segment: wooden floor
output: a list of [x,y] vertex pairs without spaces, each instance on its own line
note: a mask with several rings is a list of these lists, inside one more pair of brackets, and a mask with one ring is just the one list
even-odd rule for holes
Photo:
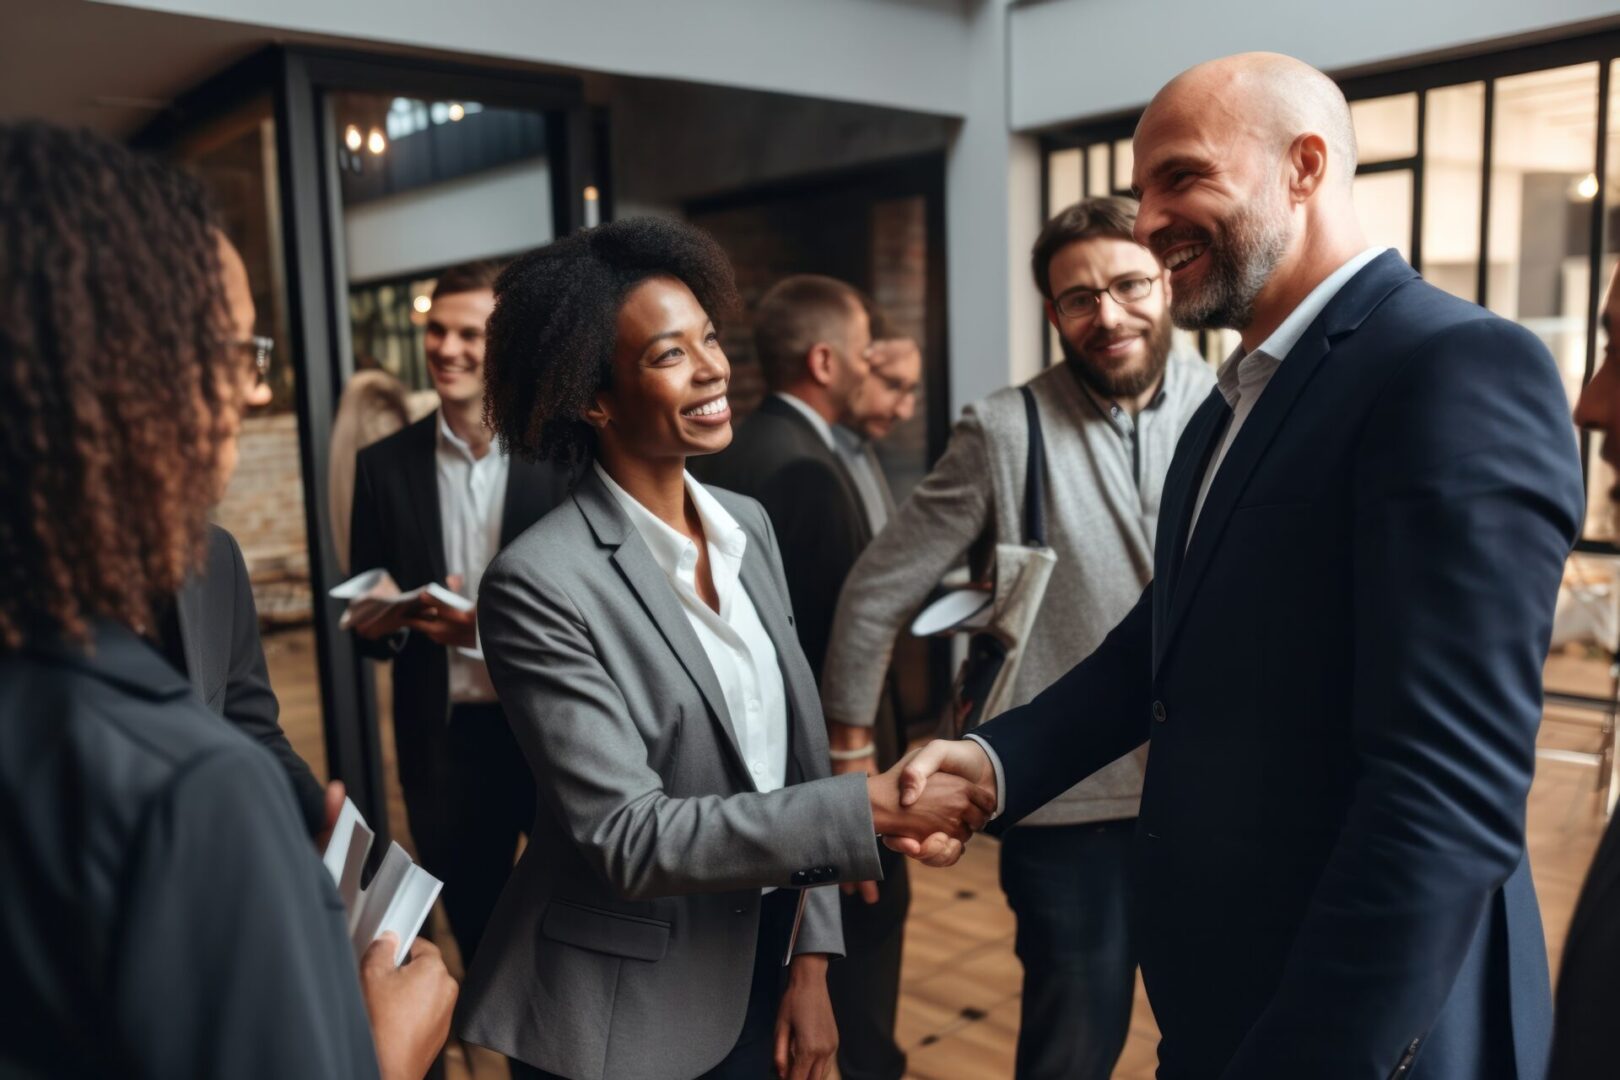
[[[897,1034],[910,1059],[909,1075],[924,1080],[979,1080],[1010,1076],[1017,1031],[1021,970],[1012,950],[1014,923],[997,884],[997,844],[991,837],[975,838],[962,862],[950,870],[913,869],[913,900],[907,931]],[[1558,760],[1541,760],[1529,802],[1529,843],[1532,869],[1541,902],[1550,956],[1556,970],[1573,904],[1602,830],[1593,768]],[[266,643],[273,683],[282,700],[284,724],[295,745],[323,774],[312,636],[305,630],[272,635]],[[1114,1075],[1117,1080],[1150,1080],[1154,1075],[1157,1030],[1139,981],[1130,1037]],[[1546,750],[1593,751],[1600,739],[1593,714],[1554,709],[1547,712],[1538,743]],[[1548,685],[1605,693],[1603,669],[1572,655],[1549,661]],[[451,1047],[448,1076],[489,1080],[506,1076],[502,1060],[484,1051]],[[409,843],[397,789],[390,790],[393,835]],[[385,762],[392,776],[392,729],[384,723]],[[436,941],[449,940],[438,913]],[[460,967],[450,946],[452,967]]]

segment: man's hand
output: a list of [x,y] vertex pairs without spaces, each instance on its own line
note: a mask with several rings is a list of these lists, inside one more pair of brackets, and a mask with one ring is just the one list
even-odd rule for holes
[[993,790],[959,776],[945,775],[936,778],[912,798],[910,805],[902,806],[900,790],[901,773],[915,755],[909,755],[888,772],[868,779],[868,790],[876,831],[884,837],[909,840],[915,843],[903,847],[890,844],[891,848],[913,855],[921,854],[936,835],[963,843],[986,823],[995,810],[996,800]]
[[[443,605],[426,596],[421,607],[412,617],[405,620],[405,625],[444,647],[477,648],[477,620],[476,609],[461,611]],[[446,584],[450,591],[460,593],[464,579],[459,573],[447,576]]]
[[802,954],[792,959],[788,984],[783,995],[776,1024],[774,1062],[777,1075],[784,1080],[823,1080],[832,1065],[838,1045],[838,1033],[826,985],[827,956],[820,954]]
[[[837,754],[863,753],[860,757],[833,757],[830,770],[836,775],[860,772],[872,777],[878,774],[872,728],[842,723],[829,719],[827,725],[830,750]],[[854,895],[858,890],[865,904],[876,904],[879,898],[879,887],[876,881],[842,882],[839,889],[846,895]]]
[[[351,602],[351,613],[348,628],[360,636],[372,640],[390,636],[404,627],[404,612],[399,605],[366,605],[362,602],[366,599],[385,600],[399,595],[401,591],[391,577],[386,576],[360,600]],[[373,608],[362,617],[352,613],[366,611],[367,607]]]
[[361,990],[370,1022],[382,1080],[422,1080],[448,1038],[452,1012],[458,993],[457,984],[447,971],[438,948],[421,937],[414,941],[405,964],[395,967],[394,957],[400,941],[391,931],[380,936],[363,954],[360,969]]
[[[899,787],[901,806],[906,807],[919,803],[930,789],[930,778],[941,772],[965,780],[989,796],[989,814],[994,814],[997,798],[994,768],[982,747],[974,740],[937,740],[907,754],[896,766],[900,773]],[[890,849],[909,856],[929,866],[942,867],[953,865],[963,854],[965,839],[943,830],[925,837],[886,834],[884,842]],[[941,780],[935,779],[932,786],[937,786]]]

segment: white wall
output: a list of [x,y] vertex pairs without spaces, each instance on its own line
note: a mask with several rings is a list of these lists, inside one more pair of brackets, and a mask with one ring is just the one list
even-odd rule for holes
[[103,0],[109,3],[294,31],[564,66],[574,69],[761,89],[940,113],[960,114],[963,98],[960,74],[969,64],[964,11],[970,0],[487,0]]
[[551,184],[545,160],[533,159],[345,208],[343,215],[348,280],[354,283],[402,276],[421,269],[434,269],[460,262],[514,253],[549,242],[553,235]]
[[1040,369],[1040,302],[1028,269],[1028,254],[1040,227],[1038,152],[1033,139],[1013,134],[1007,128],[1006,0],[987,0],[974,13],[970,25],[975,63],[961,75],[967,92],[967,117],[948,151],[946,190],[951,409],[953,416],[965,405],[1009,384],[1022,381]]
[[1012,73],[1010,124],[1016,130],[1026,130],[1139,108],[1174,74],[1204,60],[1242,51],[1264,50],[1288,53],[1331,73],[1392,60],[1565,27],[1572,31],[1596,20],[1616,21],[1620,13],[1615,0],[1366,0],[1353,4],[1301,3],[1296,0],[1243,0],[1242,4],[1191,0],[1048,0],[1016,6],[1011,13],[1010,46]]

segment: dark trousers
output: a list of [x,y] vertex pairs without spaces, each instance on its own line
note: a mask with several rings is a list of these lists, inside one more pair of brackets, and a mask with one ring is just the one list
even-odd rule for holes
[[905,922],[911,900],[906,857],[880,846],[879,855],[884,875],[877,904],[866,904],[858,893],[840,898],[847,956],[828,964],[828,987],[839,1033],[838,1068],[842,1080],[900,1080],[905,1071],[906,1057],[894,1038]]
[[1024,826],[1011,829],[1001,842],[1000,882],[1017,919],[1016,952],[1025,970],[1016,1054],[1016,1080],[1108,1080],[1127,1037],[1134,995],[1135,959],[1128,924],[1127,863],[1136,821],[1126,820],[1069,826]]
[[410,829],[423,867],[444,882],[441,897],[464,964],[468,965],[513,866],[518,838],[532,826],[535,803],[533,777],[498,704],[455,705],[448,724],[431,723],[405,729],[395,724],[402,787]]
[[[788,946],[799,895],[798,890],[781,889],[763,898],[752,980],[742,1030],[733,1048],[720,1063],[700,1076],[697,1080],[773,1080],[776,1075],[774,1067],[775,1024],[787,973],[782,963]],[[510,1063],[512,1080],[569,1080],[564,1077],[537,1069],[514,1059]]]

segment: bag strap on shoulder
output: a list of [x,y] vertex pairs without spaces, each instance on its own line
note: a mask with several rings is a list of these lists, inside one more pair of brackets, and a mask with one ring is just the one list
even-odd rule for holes
[[1028,444],[1024,506],[1025,511],[1024,542],[1028,547],[1046,547],[1046,523],[1044,502],[1045,476],[1044,443],[1041,425],[1033,392],[1027,385],[1020,387],[1024,403],[1028,429]]

